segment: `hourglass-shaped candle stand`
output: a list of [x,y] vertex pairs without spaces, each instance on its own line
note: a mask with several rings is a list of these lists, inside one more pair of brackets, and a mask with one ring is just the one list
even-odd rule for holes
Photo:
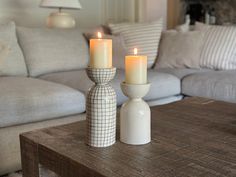
[[94,147],[106,147],[110,146],[115,143],[116,139],[116,94],[114,90],[109,83],[114,77],[116,72],[116,68],[87,68],[86,70],[88,77],[96,84],[92,86],[87,95],[86,101],[86,105],[87,137],[87,144]]
[[129,97],[129,100],[122,105],[120,113],[120,141],[125,143],[127,144],[136,145],[140,145],[149,143],[151,140],[151,119],[150,108],[148,104],[142,99],[148,92],[150,88],[150,84],[149,83],[145,84],[128,84],[124,82],[122,83],[121,84],[121,88],[124,94],[128,97]]

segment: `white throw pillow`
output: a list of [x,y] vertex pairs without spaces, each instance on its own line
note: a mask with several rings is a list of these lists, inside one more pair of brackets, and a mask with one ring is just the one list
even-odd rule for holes
[[190,30],[190,28],[189,24],[184,24],[177,26],[176,29],[178,32],[189,32]]
[[207,25],[203,23],[199,22],[195,22],[194,29],[194,30],[199,31],[203,31],[207,30],[212,26],[208,25]]
[[158,51],[159,43],[163,26],[163,22],[162,19],[158,20],[158,21],[150,23],[129,23],[113,24],[109,24],[112,34],[119,34],[123,36],[127,50],[129,54],[133,54],[133,50],[134,48],[138,48],[138,55],[144,55],[148,56],[148,68],[152,67],[156,60],[157,55]]
[[155,68],[200,68],[200,56],[203,44],[203,33],[199,31],[182,32],[172,31],[168,31],[163,33],[162,38],[160,43],[160,47],[158,59]]
[[88,64],[89,55],[88,54],[88,46],[84,37],[81,32],[77,29],[54,29],[32,28],[18,27],[17,32],[19,37],[19,41],[23,51],[28,68],[30,76],[35,77],[44,74],[55,72],[64,71],[68,71],[78,69],[86,68]]
[[5,24],[0,25],[0,76],[27,76],[27,71],[26,66],[22,52],[19,46],[17,41],[15,24],[14,22],[10,22]]
[[236,69],[236,27],[232,26],[213,26],[207,25],[200,23],[196,23],[195,28],[195,29],[200,30],[205,32],[204,43],[203,49],[201,55],[200,66],[204,68],[208,68],[218,70],[231,70]]

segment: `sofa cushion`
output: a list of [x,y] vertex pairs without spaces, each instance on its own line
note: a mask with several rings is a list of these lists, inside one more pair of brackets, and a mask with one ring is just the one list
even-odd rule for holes
[[188,76],[183,79],[182,84],[182,90],[183,94],[190,96],[195,96],[211,98],[213,99],[226,101],[228,102],[232,102],[236,103],[236,70],[232,71],[214,71],[202,73],[199,73]]
[[[151,87],[149,92],[145,98],[147,101],[159,99],[175,95],[179,95],[180,93],[180,80],[176,77],[172,75],[164,73],[161,73],[154,70],[149,70],[148,73],[148,79],[151,84]],[[86,93],[93,83],[89,80],[85,71],[86,70],[81,70],[79,71],[64,72],[58,73],[54,73],[41,76],[40,78],[45,80],[52,81],[58,83],[60,83],[81,91],[84,93]],[[122,92],[120,88],[120,84],[123,80],[124,82],[125,74],[124,70],[117,70],[116,76],[115,77],[112,81],[111,83],[117,94],[117,101],[118,105],[122,104],[127,99]]]
[[17,42],[16,32],[15,23],[13,22],[9,22],[0,26],[0,76],[27,76],[27,71],[26,66],[22,52]]
[[182,80],[185,77],[192,74],[206,72],[213,71],[209,69],[197,69],[181,68],[182,69],[178,68],[158,68],[157,71],[159,72],[171,74],[177,77]]
[[0,127],[12,126],[15,125],[39,121],[71,115],[83,112],[85,111],[85,99],[84,94],[78,91],[63,85],[58,84],[37,79],[20,77],[0,77],[0,104],[1,102],[0,111]]
[[29,72],[30,76],[37,76],[42,74],[60,71],[66,71],[83,68],[87,67],[88,61],[88,46],[85,39],[82,34],[78,29],[50,29],[32,28],[28,28],[19,27],[17,30],[19,41],[24,53],[26,62]]
[[160,44],[160,48],[158,57],[157,62],[155,67],[158,68],[200,68],[200,57],[203,45],[203,39],[204,33],[200,31],[181,32],[173,31],[168,31],[163,33],[162,38]]

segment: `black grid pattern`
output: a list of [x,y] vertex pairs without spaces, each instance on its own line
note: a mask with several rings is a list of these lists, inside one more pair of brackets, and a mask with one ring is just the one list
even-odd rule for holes
[[116,72],[116,68],[103,68],[99,69],[97,68],[87,68],[86,71],[88,76],[91,80],[97,84],[106,84],[114,78]]
[[114,90],[108,82],[114,77],[116,70],[115,68],[107,69],[99,69],[87,68],[87,73],[90,79],[96,83],[89,91],[87,95],[86,106],[87,130],[87,144],[94,147],[106,147],[111,145],[115,143],[116,137],[116,94]]

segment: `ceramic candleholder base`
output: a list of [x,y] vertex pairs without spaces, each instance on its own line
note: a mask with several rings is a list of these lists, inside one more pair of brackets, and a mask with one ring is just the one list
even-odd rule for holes
[[129,100],[122,105],[120,113],[120,141],[127,144],[136,145],[141,145],[149,143],[151,140],[151,119],[150,108],[148,104],[142,99],[148,92],[150,88],[150,84],[127,84],[123,82],[122,84],[121,82],[121,88],[124,94],[128,97],[129,97]]
[[86,105],[87,137],[87,144],[93,147],[106,147],[110,146],[115,143],[116,139],[116,94],[114,90],[109,83],[114,77],[116,72],[116,68],[106,68],[102,69],[88,68],[86,70],[88,76],[95,84],[89,91],[87,95],[86,101]]

